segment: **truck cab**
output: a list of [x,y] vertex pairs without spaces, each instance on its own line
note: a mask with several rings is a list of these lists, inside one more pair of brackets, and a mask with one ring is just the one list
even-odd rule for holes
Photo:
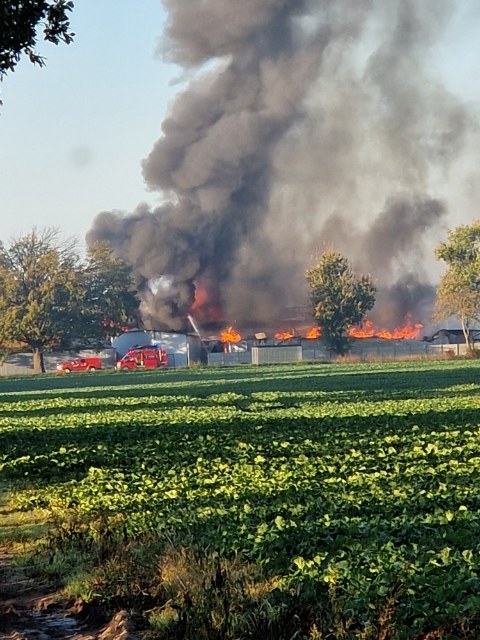
[[102,368],[102,363],[101,358],[97,357],[84,357],[86,358],[79,357],[74,359],[63,362],[57,365],[56,370],[63,373],[68,373],[78,371],[94,371],[98,370]]

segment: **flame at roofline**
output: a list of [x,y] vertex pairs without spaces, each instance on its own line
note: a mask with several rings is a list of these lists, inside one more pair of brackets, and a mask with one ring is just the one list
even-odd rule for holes
[[388,340],[409,339],[419,339],[424,324],[418,323],[414,323],[411,314],[407,314],[403,325],[396,327],[392,330],[388,330],[384,328],[377,327],[371,320],[367,319],[362,325],[350,328],[348,332],[349,337],[360,338],[380,338]]
[[[400,340],[404,339],[415,340],[419,339],[423,328],[423,324],[414,322],[411,314],[408,313],[403,324],[392,329],[388,329],[377,326],[372,320],[367,319],[360,325],[351,327],[348,331],[348,336],[352,338],[359,339],[377,338],[387,340]],[[277,341],[286,342],[295,339],[302,339],[313,340],[321,338],[321,328],[317,326],[311,327],[303,327],[299,329],[292,328],[288,330],[282,331],[271,332],[270,337]],[[219,340],[224,343],[237,343],[244,339],[239,331],[235,330],[231,324],[219,334]],[[260,334],[267,340],[268,335],[265,331]],[[256,339],[260,333],[254,333]]]

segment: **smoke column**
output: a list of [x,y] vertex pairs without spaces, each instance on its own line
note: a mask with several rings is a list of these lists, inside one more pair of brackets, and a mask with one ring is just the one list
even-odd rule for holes
[[398,323],[406,311],[413,311],[431,295],[431,277],[425,266],[432,258],[432,249],[448,221],[447,204],[441,188],[476,128],[468,110],[442,86],[430,70],[430,57],[451,16],[451,0],[239,0],[163,0],[170,16],[163,41],[164,54],[188,70],[193,79],[178,95],[162,125],[162,133],[142,166],[146,186],[165,195],[165,204],[153,210],[141,204],[134,213],[102,212],[95,219],[86,241],[108,240],[117,254],[132,264],[142,300],[141,314],[147,327],[181,329],[194,302],[194,317],[243,324],[274,322],[287,306],[309,304],[304,272],[326,245],[340,249],[359,269],[369,271],[380,287],[386,322]]

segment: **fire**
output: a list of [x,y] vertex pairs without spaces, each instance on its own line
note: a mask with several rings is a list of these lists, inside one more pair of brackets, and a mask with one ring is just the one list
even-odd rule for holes
[[238,343],[242,339],[240,334],[232,326],[228,326],[220,335],[220,340],[225,343]]
[[202,288],[197,284],[195,287],[195,296],[194,301],[191,307],[192,311],[197,311],[208,303],[208,293],[206,289]]
[[318,339],[321,335],[321,331],[320,329],[317,325],[316,327],[312,327],[306,334],[306,338],[311,340]]
[[224,318],[220,303],[218,302],[219,297],[214,284],[206,277],[201,280],[194,282],[195,289],[194,294],[194,301],[190,308],[189,312],[201,323],[216,323],[223,322]]
[[423,325],[419,323],[413,323],[411,315],[407,314],[404,325],[397,327],[390,331],[376,327],[371,320],[366,320],[361,327],[351,327],[348,332],[349,337],[362,338],[381,338],[390,340],[405,339],[418,339]]
[[278,332],[274,334],[275,339],[280,340],[287,340],[291,339],[295,337],[295,334],[289,331],[285,331],[287,332]]

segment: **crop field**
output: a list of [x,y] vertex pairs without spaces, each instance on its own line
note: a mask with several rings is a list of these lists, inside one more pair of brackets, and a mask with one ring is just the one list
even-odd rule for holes
[[72,588],[88,599],[150,612],[148,638],[399,638],[480,638],[480,363],[476,361],[427,361],[380,364],[306,365],[76,375],[0,380],[0,480],[15,490],[16,501],[25,509],[42,509],[51,526],[41,552],[54,566],[60,556],[82,558],[82,564],[71,566]]

